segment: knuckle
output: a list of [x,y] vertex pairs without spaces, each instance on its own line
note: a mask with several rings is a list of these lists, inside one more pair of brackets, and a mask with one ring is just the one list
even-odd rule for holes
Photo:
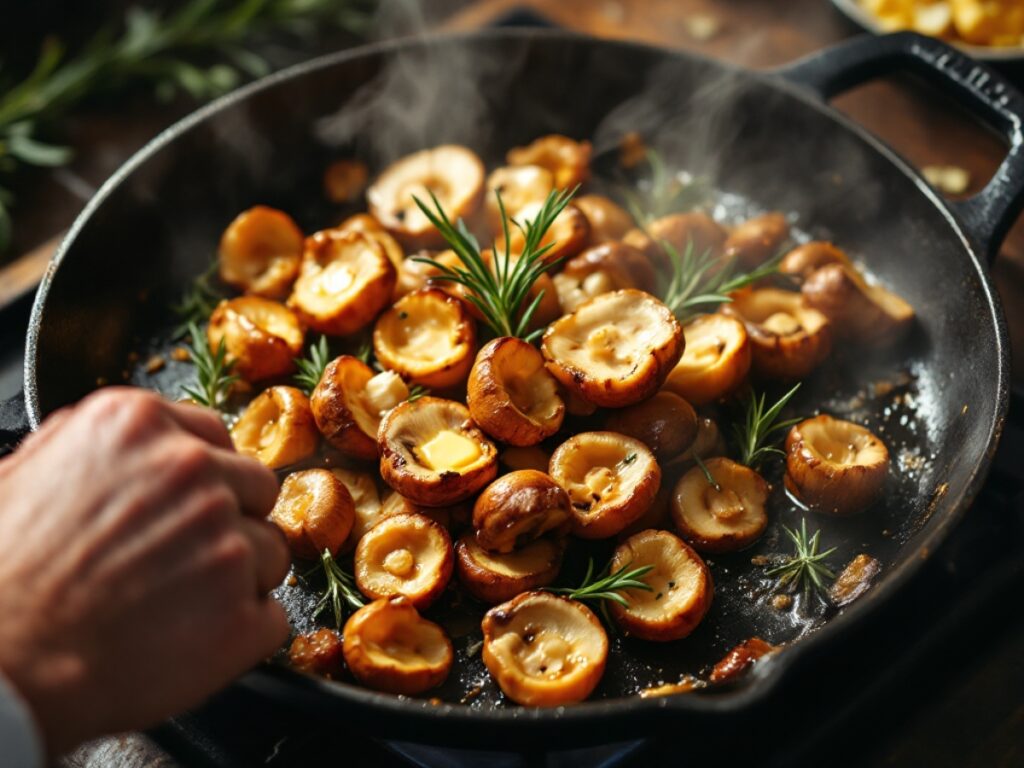
[[176,439],[169,453],[171,457],[169,463],[171,467],[174,481],[184,484],[193,484],[208,473],[213,463],[213,458],[208,450],[200,441],[189,438]]
[[224,570],[230,572],[238,572],[250,565],[254,559],[254,551],[251,541],[241,532],[235,528],[222,534],[214,549],[213,562],[213,567],[218,570]]

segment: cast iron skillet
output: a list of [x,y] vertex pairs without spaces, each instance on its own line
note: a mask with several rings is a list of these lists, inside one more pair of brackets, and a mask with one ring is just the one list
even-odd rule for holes
[[[331,223],[340,213],[321,202],[320,175],[328,159],[355,153],[377,167],[401,154],[444,141],[467,143],[492,162],[508,148],[550,131],[593,138],[600,152],[631,128],[653,137],[683,166],[712,179],[725,210],[735,216],[766,208],[795,212],[805,233],[841,243],[917,308],[920,326],[906,346],[876,359],[840,354],[831,372],[808,383],[798,409],[820,408],[867,422],[886,437],[898,466],[882,505],[852,520],[821,520],[826,546],[838,545],[835,565],[866,549],[884,562],[885,574],[869,593],[826,623],[821,608],[801,601],[793,614],[776,612],[749,556],[784,550],[780,524],[797,525],[801,513],[779,496],[772,501],[772,528],[753,551],[715,559],[716,605],[700,630],[684,642],[658,646],[617,640],[596,701],[542,712],[502,704],[472,650],[478,628],[455,632],[458,671],[440,695],[446,703],[404,699],[308,678],[269,664],[244,677],[241,684],[389,737],[497,747],[604,742],[657,729],[702,727],[785,693],[795,671],[811,657],[819,659],[893,597],[962,516],[984,479],[1007,409],[1008,347],[1004,322],[985,266],[1024,200],[1024,100],[997,76],[937,41],[910,35],[857,39],[773,73],[753,74],[678,52],[542,31],[496,31],[431,41],[395,42],[327,57],[265,79],[195,113],[154,140],[105,185],[72,228],[38,291],[28,334],[25,379],[26,420],[35,428],[46,414],[123,375],[129,353],[167,346],[170,322],[166,304],[205,267],[224,224],[245,207],[261,202],[290,211],[308,232]],[[892,151],[824,105],[828,98],[866,79],[894,70],[908,70],[933,82],[1006,137],[1011,150],[991,183],[975,199],[945,203]],[[777,642],[801,640],[760,665],[738,685],[697,694],[644,700],[631,696],[640,687],[705,667],[730,646],[755,633]],[[301,629],[312,597],[297,587],[281,594]],[[172,390],[174,365],[155,380],[125,370],[132,381]],[[469,706],[456,703],[480,681],[485,686]]]

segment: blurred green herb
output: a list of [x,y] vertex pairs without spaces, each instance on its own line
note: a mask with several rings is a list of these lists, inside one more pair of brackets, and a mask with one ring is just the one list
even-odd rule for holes
[[414,384],[409,389],[409,395],[406,399],[406,402],[414,402],[421,398],[430,394],[430,390],[422,385]]
[[687,179],[676,173],[670,172],[660,153],[654,149],[648,149],[645,154],[648,176],[637,183],[623,183],[620,190],[629,211],[637,223],[645,230],[653,220],[675,213],[691,210],[707,202],[710,195],[710,189],[707,180],[699,177]]
[[182,295],[179,301],[171,306],[172,311],[179,317],[181,323],[172,331],[174,340],[182,338],[189,333],[190,325],[200,325],[208,320],[214,309],[223,297],[222,293],[214,286],[213,281],[217,273],[217,263],[213,262],[195,279],[190,287]]
[[311,346],[307,356],[303,358],[296,358],[295,363],[299,372],[294,376],[294,380],[306,395],[310,395],[319,383],[327,366],[331,359],[331,355],[326,336],[321,335],[317,343]]
[[215,352],[211,352],[206,335],[196,323],[190,323],[187,329],[191,338],[187,348],[189,356],[196,369],[196,377],[197,383],[195,387],[183,387],[184,392],[196,402],[207,407],[219,410],[223,406],[232,385],[239,377],[231,373],[235,363],[226,361],[226,346],[222,337]]

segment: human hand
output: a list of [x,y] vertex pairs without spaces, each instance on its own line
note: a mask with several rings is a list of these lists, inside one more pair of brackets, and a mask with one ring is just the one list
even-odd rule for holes
[[0,671],[15,684],[34,712],[51,756],[85,739],[105,733],[147,726],[193,705],[272,652],[288,637],[288,624],[282,607],[264,595],[284,578],[290,560],[281,532],[263,519],[273,506],[278,488],[275,476],[261,465],[234,452],[226,430],[216,414],[192,405],[167,403],[154,394],[134,389],[106,389],[54,415],[11,456],[0,463]]

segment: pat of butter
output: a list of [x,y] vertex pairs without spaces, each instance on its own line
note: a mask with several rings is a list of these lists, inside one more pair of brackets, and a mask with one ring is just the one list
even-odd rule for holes
[[480,458],[482,451],[476,442],[451,430],[443,430],[419,447],[419,452],[424,463],[431,469],[438,472],[449,471],[457,471],[467,467]]

